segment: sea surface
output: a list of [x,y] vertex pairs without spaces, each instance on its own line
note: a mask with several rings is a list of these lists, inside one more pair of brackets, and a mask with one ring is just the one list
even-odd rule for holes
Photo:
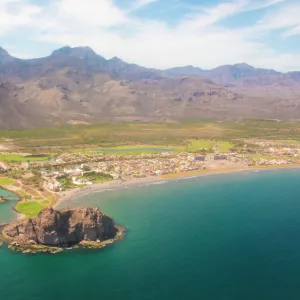
[[[0,197],[3,197],[7,199],[10,199],[10,201],[5,203],[0,203],[0,224],[3,223],[7,222],[15,218],[17,214],[15,212],[12,208],[17,202],[18,196],[13,193],[0,188]],[[1,264],[0,266],[0,271],[1,269]],[[0,272],[1,274],[1,270]]]
[[[125,240],[101,250],[75,250],[53,255],[48,254],[26,255],[11,252],[5,247],[0,248],[0,299],[11,300],[95,299],[126,300],[184,300],[188,299],[221,300],[300,300],[300,170],[249,171],[178,180],[164,183],[133,187],[91,194],[67,203],[68,206],[98,206],[119,223],[129,228]],[[6,206],[0,206],[0,210],[6,210]],[[7,213],[1,212],[0,219]]]

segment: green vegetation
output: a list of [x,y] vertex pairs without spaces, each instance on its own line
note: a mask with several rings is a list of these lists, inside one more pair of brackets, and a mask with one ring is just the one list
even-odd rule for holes
[[[85,171],[83,175],[77,179],[82,180],[89,181],[95,183],[102,183],[113,180],[113,178],[110,174],[100,173],[102,172],[89,171]],[[71,189],[76,187],[80,187],[84,186],[84,184],[80,185],[77,185],[73,183],[71,177],[67,175],[63,175],[63,176],[57,178],[57,179],[61,184],[64,189]]]
[[37,216],[40,211],[50,205],[50,203],[48,200],[45,200],[41,201],[27,201],[19,202],[16,206],[16,210],[24,215],[29,218]]
[[92,148],[88,149],[72,150],[72,152],[77,153],[83,154],[100,153],[110,155],[119,155],[117,156],[128,155],[149,154],[156,154],[170,151],[181,152],[185,151],[183,147],[168,146],[161,146],[155,150],[155,146],[147,146],[143,147],[139,146],[125,146],[121,148],[116,147],[104,148],[96,149]]
[[130,155],[147,154],[157,154],[162,152],[164,151],[154,150],[143,149],[129,150],[131,149],[119,151],[117,149],[113,150],[115,149],[106,148],[105,150],[103,149],[102,148],[103,152],[98,150],[97,153],[103,153],[117,155],[121,156],[124,155]]
[[[89,154],[103,151],[107,155],[111,154],[118,155],[156,154],[164,151],[208,153],[214,151],[223,153],[230,152],[233,147],[243,153],[250,154],[252,158],[272,160],[274,157],[266,155],[257,155],[263,153],[255,142],[269,140],[284,144],[300,144],[300,122],[280,122],[272,120],[244,119],[237,122],[202,122],[191,120],[184,120],[180,122],[171,124],[159,123],[127,123],[123,124],[71,125],[60,127],[43,128],[26,130],[0,131],[0,143],[10,140],[17,151],[24,153],[32,153],[31,155],[7,154],[0,152],[0,160],[5,162],[9,165],[13,162],[21,162],[44,161],[66,152]],[[56,195],[44,189],[40,171],[44,167],[32,168],[32,164],[30,170],[26,171],[22,168],[10,168],[9,178],[0,176],[0,185],[14,185],[23,190],[16,191],[25,201],[18,203],[16,209],[28,217],[32,217],[38,214],[40,210],[55,203]],[[79,182],[83,182],[83,185],[75,185],[70,176],[64,175],[56,179],[62,184],[63,189],[69,189],[84,186],[84,182],[102,183],[113,179],[112,175],[91,171],[89,166],[83,166],[83,175],[77,177]],[[47,169],[61,171],[61,166],[48,166]],[[87,163],[90,158],[84,158],[74,155]],[[113,165],[105,170],[113,171]]]
[[271,160],[275,159],[274,158],[274,156],[268,155],[253,155],[252,158],[255,159]]
[[230,151],[234,146],[234,144],[228,141],[223,141],[203,140],[189,140],[189,141],[185,149],[186,151],[191,152],[211,152],[214,147],[218,150],[223,153],[226,153]]
[[16,154],[0,154],[0,160],[7,162],[22,162],[39,161],[48,160],[49,158],[49,156],[41,155],[37,155],[23,156]]
[[63,188],[67,189],[71,189],[77,187],[72,181],[72,180],[69,175],[64,175],[60,177],[57,177],[57,181],[61,184]]
[[94,183],[103,183],[108,181],[112,181],[113,179],[113,178],[110,174],[100,173],[102,172],[89,171],[91,172],[86,172],[83,174],[83,178],[88,180]]
[[221,152],[225,153],[230,151],[234,146],[234,144],[227,141],[221,141],[223,142],[219,142],[218,146],[218,150]]
[[207,150],[212,149],[215,143],[214,141],[210,140],[190,140],[186,148],[190,152],[196,152],[201,149],[203,149]]
[[[121,146],[119,146],[107,148],[105,149],[109,150],[135,150],[149,148],[159,148],[157,149],[163,148],[162,146],[148,145],[125,145]],[[167,149],[167,146],[166,147]]]
[[10,178],[4,177],[0,177],[0,186],[3,185],[1,186],[6,185],[11,185],[15,184],[15,180]]
[[[48,147],[47,152],[51,152],[57,150],[52,148],[53,146],[63,148],[63,152],[68,148],[72,148],[76,145],[80,146],[81,152],[85,149],[93,149],[118,147],[114,149],[119,149],[129,147],[137,149],[149,145],[152,147],[171,148],[177,148],[177,151],[186,144],[187,140],[210,140],[234,142],[236,139],[247,138],[260,138],[274,140],[279,140],[284,136],[287,141],[300,141],[300,122],[279,122],[272,120],[250,119],[244,119],[237,122],[201,122],[193,120],[186,121],[184,120],[176,124],[154,123],[131,123],[117,124],[79,125],[70,125],[62,127],[55,127],[24,130],[0,131],[0,136],[4,139],[11,139],[25,151],[30,152],[39,151],[39,147]],[[4,157],[9,161],[16,160],[18,161],[37,160],[48,159],[44,157],[31,157],[26,158],[18,156],[16,157]],[[204,148],[208,146],[200,143],[198,146]]]

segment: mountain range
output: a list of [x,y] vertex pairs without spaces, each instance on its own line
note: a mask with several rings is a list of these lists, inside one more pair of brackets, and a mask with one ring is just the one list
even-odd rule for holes
[[64,47],[54,51],[47,57],[32,59],[17,59],[0,47],[0,128],[8,129],[68,124],[81,124],[120,121],[152,121],[169,122],[184,118],[226,120],[241,118],[265,118],[290,120],[299,118],[300,110],[300,72],[283,73],[273,70],[256,68],[244,63],[222,66],[209,70],[204,70],[193,66],[177,67],[165,70],[147,68],[125,62],[118,58],[107,59],[97,54],[90,47]]

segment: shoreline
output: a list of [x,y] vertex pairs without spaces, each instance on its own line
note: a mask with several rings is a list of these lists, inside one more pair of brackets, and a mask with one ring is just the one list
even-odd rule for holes
[[124,181],[112,181],[104,183],[94,184],[81,188],[77,188],[65,191],[60,193],[60,197],[58,201],[54,207],[57,207],[63,203],[70,201],[89,194],[90,193],[94,193],[113,190],[124,188],[137,186],[145,184],[153,184],[161,182],[166,182],[183,179],[190,179],[205,176],[231,173],[247,171],[257,171],[261,170],[266,171],[270,170],[293,169],[300,169],[300,164],[296,164],[298,165],[271,166],[232,168],[225,168],[202,170],[198,170],[165,175],[154,177],[147,177],[143,178]]
[[[300,164],[295,164],[293,165],[271,166],[264,166],[246,167],[248,166],[237,168],[220,168],[201,170],[188,171],[186,172],[168,174],[155,177],[147,177],[143,178],[124,181],[111,181],[103,183],[94,184],[80,188],[76,188],[58,193],[59,197],[56,204],[52,207],[57,208],[62,204],[67,202],[89,194],[90,193],[95,193],[123,188],[131,187],[148,184],[153,184],[162,182],[166,182],[183,179],[191,179],[199,177],[206,176],[230,173],[248,171],[257,171],[261,170],[266,171],[270,170],[291,169],[300,169]],[[17,204],[16,202],[12,209],[16,212],[16,216],[15,220],[19,220],[24,218],[25,216],[16,210],[15,208],[18,203],[23,201],[22,197],[17,193],[1,186],[2,189],[12,192],[18,196]]]
[[62,203],[70,201],[82,196],[86,195],[90,193],[95,193],[103,191],[115,190],[116,189],[125,188],[129,186],[137,186],[141,184],[156,183],[154,182],[167,181],[160,177],[145,177],[147,178],[143,178],[125,181],[111,181],[103,183],[94,184],[80,188],[77,188],[61,192],[60,194],[61,196],[58,201],[55,205],[54,207],[58,206]]

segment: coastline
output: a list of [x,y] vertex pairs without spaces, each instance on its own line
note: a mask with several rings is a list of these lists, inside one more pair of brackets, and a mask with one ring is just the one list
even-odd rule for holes
[[109,190],[113,190],[121,188],[125,188],[129,186],[137,186],[141,184],[146,184],[158,182],[162,181],[166,181],[161,177],[157,176],[158,177],[149,177],[131,180],[125,181],[111,181],[103,183],[94,184],[80,188],[77,188],[61,192],[60,194],[61,196],[58,201],[54,207],[58,207],[61,203],[76,199],[78,197],[86,195],[90,193],[97,192],[99,192]]
[[183,179],[194,178],[205,176],[231,173],[247,171],[271,170],[290,169],[296,169],[300,168],[300,164],[287,166],[288,165],[278,166],[262,166],[234,168],[224,168],[201,170],[190,171],[184,172],[164,175],[155,177],[149,177],[124,181],[112,181],[104,183],[94,184],[81,188],[77,188],[65,191],[60,193],[60,197],[58,201],[54,207],[56,207],[63,203],[67,202],[86,195],[90,193],[94,193],[136,186],[147,184],[153,184],[162,182],[166,182]]
[[[11,201],[15,201],[17,202],[13,205],[12,210],[15,212],[16,216],[16,220],[19,220],[24,218],[26,216],[20,213],[16,210],[16,206],[19,202],[23,200],[20,194],[17,192],[13,190],[3,186],[4,185],[0,185],[0,189],[10,192],[17,196],[17,197],[18,198],[14,199],[5,198],[6,201],[0,203],[0,205],[2,204],[9,203]],[[3,224],[7,224],[5,223],[1,223],[0,221],[0,228]],[[1,233],[1,229],[0,231]]]
[[[201,170],[190,171],[178,173],[168,174],[160,176],[152,177],[148,177],[124,181],[111,181],[103,183],[94,184],[80,188],[76,188],[58,193],[59,197],[58,201],[54,206],[55,209],[61,204],[89,194],[90,193],[94,193],[136,186],[148,184],[154,184],[162,182],[166,182],[183,179],[194,178],[205,176],[238,172],[249,171],[269,170],[292,169],[296,169],[300,168],[300,164],[296,164],[292,165],[272,166],[260,166],[250,167],[244,166],[236,167],[220,168]],[[22,198],[16,191],[12,191],[2,186],[0,186],[3,189],[12,192],[17,195],[19,199],[12,209],[16,212],[16,220],[20,220],[26,217],[15,209],[16,204],[24,200]]]

